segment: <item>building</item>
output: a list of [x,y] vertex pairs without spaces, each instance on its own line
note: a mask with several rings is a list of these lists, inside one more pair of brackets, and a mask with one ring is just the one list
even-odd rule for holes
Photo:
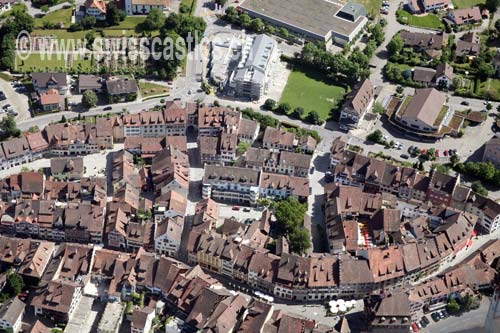
[[341,129],[346,130],[357,128],[361,120],[369,109],[373,106],[374,98],[374,87],[369,79],[365,79],[362,83],[358,84],[351,92],[344,103],[341,110],[339,123]]
[[242,47],[241,58],[237,67],[231,76],[230,86],[236,96],[251,100],[259,100],[262,96],[266,94],[270,83],[272,67],[278,56],[277,43],[274,39],[266,35],[262,34],[254,37],[248,37],[245,43]]
[[86,15],[93,16],[99,21],[102,21],[106,19],[106,3],[102,0],[87,0],[85,3],[85,11]]
[[31,306],[33,306],[35,315],[41,315],[55,318],[62,322],[68,322],[72,317],[76,308],[78,305],[82,295],[82,287],[72,282],[49,281],[46,287],[41,288],[35,292],[35,294],[31,302]]
[[40,104],[44,112],[50,112],[55,111],[60,109],[61,97],[58,90],[54,88],[52,88],[45,92],[40,94]]
[[128,101],[126,102],[134,101],[137,97],[138,87],[136,79],[131,79],[124,77],[117,77],[115,78],[111,78],[106,81],[106,88],[109,98],[110,103],[114,103]]
[[295,135],[292,133],[281,129],[277,129],[270,126],[266,127],[262,141],[264,149],[267,149],[279,151],[281,150],[294,151],[295,141]]
[[15,297],[3,303],[0,308],[0,329],[6,332],[10,332],[15,333],[19,332],[22,323],[22,319],[24,315],[26,305],[17,297]]
[[[104,80],[100,76],[94,75],[80,74],[78,77],[78,92],[81,94],[87,90],[91,90],[97,93],[102,93],[104,90],[103,84]],[[93,4],[98,3],[106,4],[101,0],[90,0],[86,3],[91,3]]]
[[398,291],[399,292],[394,292],[386,296],[380,296],[380,299],[375,301],[368,309],[366,309],[370,319],[370,327],[372,332],[383,333],[389,332],[398,333],[404,333],[409,332],[412,321],[417,318],[413,318],[408,294]]
[[469,61],[473,59],[479,55],[481,51],[481,47],[480,36],[475,31],[469,32],[464,34],[460,39],[456,40],[455,45],[455,56],[460,57],[466,57]]
[[415,89],[415,96],[407,96],[396,112],[395,119],[406,127],[415,131],[431,133],[439,133],[444,122],[448,117],[451,112],[449,107],[445,105],[447,98],[445,94],[433,88],[428,88],[424,89]]
[[131,318],[131,333],[149,333],[152,327],[153,318],[155,317],[155,308],[146,307],[141,309],[134,309]]
[[350,2],[344,5],[334,2],[322,0],[308,0],[306,1],[294,0],[264,1],[256,0],[246,0],[238,7],[253,18],[260,18],[273,24],[279,27],[284,27],[295,34],[310,40],[319,40],[326,43],[327,47],[333,44],[345,45],[352,42],[364,28],[367,23],[367,11],[363,6],[357,3]]
[[236,203],[255,204],[259,195],[259,171],[249,169],[234,167],[227,167],[221,168],[220,166],[212,165],[207,165],[205,168],[205,175],[203,181],[203,188],[202,193],[204,199],[208,198],[212,198],[216,200],[225,201]]
[[32,156],[27,139],[24,137],[19,138],[12,138],[2,143],[3,152],[6,160],[9,167],[13,167],[19,165],[33,161],[32,160]]
[[128,15],[148,15],[152,8],[157,8],[162,12],[170,9],[170,0],[125,0],[125,10]]
[[430,201],[434,206],[438,206],[443,205],[448,206],[450,205],[452,196],[457,186],[460,182],[460,178],[459,175],[455,177],[440,172],[435,170],[432,174],[427,192],[427,201]]
[[65,95],[68,89],[68,84],[67,77],[66,73],[44,72],[31,73],[33,86],[35,90],[38,94],[46,93],[49,89],[57,89],[60,95]]
[[448,88],[453,84],[454,72],[453,67],[447,63],[440,63],[436,68],[436,73],[434,78],[436,86],[441,87]]
[[119,302],[107,302],[105,309],[97,328],[97,333],[118,333],[120,329],[122,322],[124,312],[125,308],[123,304]]
[[489,141],[485,143],[484,148],[484,150],[482,160],[484,162],[491,162],[498,168],[500,168],[500,137],[498,136],[493,136]]
[[491,199],[481,196],[477,194],[472,194],[465,206],[465,210],[469,212],[478,216],[478,229],[486,233],[490,233],[500,228],[500,204]]
[[182,234],[184,227],[184,220],[183,216],[177,216],[173,217],[169,217],[158,223],[157,224],[154,233],[155,251],[160,254],[167,255],[170,257],[177,257],[181,242]]
[[62,180],[78,180],[82,178],[84,172],[83,157],[75,157],[73,158],[52,158],[50,161],[50,170],[52,177]]
[[447,45],[448,39],[447,35],[443,34],[425,33],[415,32],[411,32],[404,30],[400,32],[400,36],[403,40],[405,46],[411,47],[416,51],[425,53],[428,57],[433,58],[437,58],[441,56],[443,47]]
[[432,12],[442,10],[447,10],[453,7],[451,0],[408,0],[407,6],[410,11],[415,14],[426,12]]
[[481,11],[480,11],[479,7],[475,6],[476,7],[469,8],[455,9],[449,12],[448,17],[456,26],[460,26],[473,24],[477,24],[481,23],[482,19]]

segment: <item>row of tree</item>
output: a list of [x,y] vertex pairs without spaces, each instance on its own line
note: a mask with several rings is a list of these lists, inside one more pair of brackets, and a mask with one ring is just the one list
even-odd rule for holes
[[302,107],[296,107],[292,110],[291,104],[284,102],[278,104],[275,100],[271,99],[267,99],[263,105],[263,108],[269,111],[272,111],[280,114],[287,115],[293,118],[299,119],[303,119],[315,125],[320,125],[324,122],[321,118],[318,112],[314,110],[310,111],[306,116],[305,109]]
[[495,186],[500,186],[500,169],[496,168],[492,162],[467,162],[463,163],[457,163],[454,167],[456,171],[467,175],[474,178],[482,181],[483,183],[488,184]]

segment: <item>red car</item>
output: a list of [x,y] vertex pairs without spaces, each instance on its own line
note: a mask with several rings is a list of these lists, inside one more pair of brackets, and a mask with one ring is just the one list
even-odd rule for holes
[[233,206],[232,209],[234,211],[239,211],[240,209],[240,207],[238,206]]
[[444,150],[443,154],[444,156],[448,156],[449,155],[447,150]]
[[419,330],[419,329],[416,323],[412,323],[412,327],[414,332],[418,332]]
[[435,155],[436,153],[436,157],[440,157],[440,151],[438,150],[436,150]]

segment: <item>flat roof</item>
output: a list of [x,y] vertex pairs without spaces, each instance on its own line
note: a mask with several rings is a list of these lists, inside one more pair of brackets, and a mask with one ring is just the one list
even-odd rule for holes
[[[353,7],[353,3],[348,3],[343,6],[339,4],[323,0],[274,0],[270,1],[256,0],[245,0],[240,6],[241,9],[258,14],[283,23],[311,33],[326,39],[330,31],[343,35],[350,35],[358,25],[362,18],[358,17],[354,22],[335,16],[340,9],[345,7],[345,11],[350,12],[349,8]],[[354,6],[362,6],[357,4]]]

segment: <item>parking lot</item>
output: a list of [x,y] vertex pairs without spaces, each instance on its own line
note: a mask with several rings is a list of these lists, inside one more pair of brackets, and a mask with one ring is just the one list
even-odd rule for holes
[[222,223],[224,219],[233,217],[242,222],[248,219],[260,219],[262,216],[263,208],[259,208],[247,207],[243,206],[231,205],[219,204],[220,208],[220,223]]
[[442,319],[437,322],[431,318],[431,313],[425,315],[431,323],[428,326],[419,330],[419,332],[428,333],[437,333],[460,332],[483,332],[479,329],[484,328],[487,313],[491,302],[488,297],[483,296],[480,306],[478,309],[463,313],[459,316],[449,316],[448,318]]

